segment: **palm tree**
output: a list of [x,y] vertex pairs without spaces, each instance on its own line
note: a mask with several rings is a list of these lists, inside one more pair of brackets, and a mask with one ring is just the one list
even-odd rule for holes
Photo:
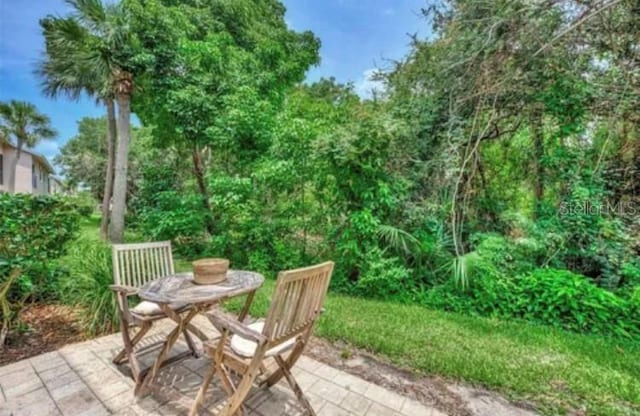
[[[133,88],[133,76],[121,63],[121,53],[130,40],[126,10],[118,3],[103,4],[102,0],[66,0],[74,11],[69,17],[49,16],[41,22],[44,31],[47,49],[47,56],[39,71],[45,78],[45,91],[49,90],[53,94],[63,91],[73,98],[84,91],[101,99],[107,104],[108,120],[115,118],[113,101],[117,102],[118,110],[116,125],[117,144],[116,144],[113,180],[113,208],[111,214],[110,240],[114,242],[122,242],[124,231],[124,216],[126,207],[128,158],[130,137],[130,105]],[[105,221],[104,208],[108,209],[108,196],[104,196],[103,205],[103,221]],[[108,131],[113,135],[113,123],[109,123]]]
[[52,139],[56,136],[56,132],[50,125],[50,121],[49,117],[39,112],[33,104],[21,101],[12,100],[8,103],[4,102],[0,103],[0,123],[2,127],[3,136],[10,139],[12,136],[16,149],[16,157],[12,160],[12,164],[9,174],[9,191],[14,193],[15,189],[16,169],[23,150],[25,146],[31,148],[37,145],[41,140],[48,139]]
[[42,88],[45,95],[52,97],[57,97],[63,94],[73,100],[78,100],[83,92],[90,96],[96,97],[97,102],[102,103],[106,106],[107,118],[107,133],[106,137],[107,157],[100,229],[101,237],[106,240],[107,235],[113,184],[116,133],[115,104],[113,94],[110,90],[111,75],[107,70],[107,65],[89,65],[93,60],[89,58],[93,52],[89,40],[90,34],[73,18],[57,18],[48,16],[40,21],[45,40],[46,50],[44,57],[39,63],[36,72],[42,79]]

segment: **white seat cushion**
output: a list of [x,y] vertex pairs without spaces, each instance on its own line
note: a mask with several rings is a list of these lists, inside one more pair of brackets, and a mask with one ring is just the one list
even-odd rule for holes
[[[164,315],[164,313],[158,304],[152,302],[146,301],[142,301],[134,307],[129,310],[135,314],[147,316],[160,315]],[[183,308],[187,305],[183,303],[174,303],[169,305],[172,310],[178,310]]]
[[[233,335],[230,344],[232,350],[237,354],[244,357],[251,358],[255,353],[257,347],[257,343],[253,341],[244,338],[239,335]],[[267,351],[266,356],[272,356],[281,354],[295,345],[295,338],[293,338]],[[256,322],[247,326],[257,332],[262,333],[264,326],[264,322]]]

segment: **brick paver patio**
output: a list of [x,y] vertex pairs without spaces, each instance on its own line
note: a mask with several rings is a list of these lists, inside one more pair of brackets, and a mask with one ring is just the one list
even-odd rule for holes
[[[120,334],[115,334],[93,340],[67,346],[59,350],[14,363],[0,368],[0,416],[50,416],[150,415],[183,415],[187,412],[210,362],[206,357],[188,359],[162,369],[152,394],[140,400],[134,398],[132,380],[110,361],[121,346]],[[445,416],[440,411],[425,406],[415,401],[304,356],[293,371],[319,416]],[[304,415],[303,411],[290,390],[284,385],[278,385],[269,390],[261,389],[254,392],[247,404],[250,414],[256,416]],[[215,383],[209,388],[205,414],[215,414],[215,408],[225,397],[219,384]],[[166,322],[159,324],[149,338],[150,342],[161,339],[172,326]],[[197,317],[195,323],[211,335],[213,330],[203,317]],[[142,360],[148,365],[155,356],[151,353]],[[186,350],[186,346],[178,344],[175,353]]]

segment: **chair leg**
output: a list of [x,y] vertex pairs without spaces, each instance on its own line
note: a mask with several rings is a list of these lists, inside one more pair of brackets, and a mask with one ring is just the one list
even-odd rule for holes
[[255,379],[259,371],[259,365],[262,359],[262,356],[258,359],[254,358],[252,362],[243,376],[233,395],[229,397],[228,401],[221,410],[218,416],[234,416],[241,408],[244,401],[248,395]]
[[[136,356],[134,347],[151,327],[151,323],[145,323],[135,335],[132,339],[129,333],[129,324],[121,318],[121,330],[124,346],[124,352],[128,361],[134,380],[138,384],[141,379],[141,368]],[[122,354],[121,351],[116,358]]]
[[[282,360],[286,363],[286,368],[290,370],[300,357],[305,347],[306,340],[302,341],[298,341],[298,342],[289,355],[286,360]],[[276,384],[281,380],[284,375],[283,369],[279,367],[279,368],[272,372],[265,380],[261,382],[261,386],[271,387]]]
[[[223,387],[227,393],[230,398],[236,393],[237,389],[232,380],[229,372],[223,363],[220,366],[220,379],[221,377]],[[241,402],[240,406],[235,415],[239,416],[243,416],[245,414],[249,414],[242,401]]]
[[216,366],[212,365],[210,372],[206,375],[201,386],[199,390],[192,406],[189,413],[189,416],[193,416],[197,415],[198,409],[202,402],[204,398],[207,389],[210,384],[211,383],[216,372]]
[[300,402],[309,412],[310,416],[316,416],[316,414],[310,403],[306,397],[290,371],[288,365],[280,356],[277,355],[274,357],[278,365],[284,376]]
[[[130,342],[132,349],[138,343],[151,328],[151,323],[146,323],[142,325],[142,326],[134,336],[133,338],[130,338]],[[125,346],[112,360],[113,363],[117,365],[124,363],[128,358],[128,352],[126,346],[127,344],[125,340]],[[127,332],[127,337],[130,337],[129,332],[128,334],[129,326],[127,322],[126,327],[120,329],[123,331],[123,342],[125,336],[124,332]]]

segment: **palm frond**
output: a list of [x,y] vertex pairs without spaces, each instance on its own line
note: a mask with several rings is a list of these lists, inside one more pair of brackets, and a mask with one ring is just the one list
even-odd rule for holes
[[406,254],[415,255],[419,253],[420,243],[413,235],[397,227],[389,225],[380,225],[377,230],[378,236],[392,248],[396,250],[404,252]]
[[451,267],[453,280],[455,285],[462,290],[468,289],[470,285],[475,271],[481,259],[478,253],[474,251],[454,258]]
[[36,145],[40,140],[53,138],[56,134],[55,130],[50,126],[50,119],[47,115],[40,113],[34,105],[23,101],[12,100],[7,103],[4,102],[0,103],[0,123],[2,126],[3,134],[8,137],[13,135],[16,140],[16,145],[20,148],[25,145],[32,147]]
[[107,14],[104,5],[101,0],[66,0],[66,3],[70,5],[74,10],[74,17],[85,26],[89,28],[94,33],[98,35],[105,35],[105,24],[107,20]]
[[72,99],[78,99],[83,92],[100,100],[109,94],[109,80],[111,69],[104,59],[100,40],[91,34],[76,21],[70,18],[61,18],[49,17],[42,20],[41,24],[45,38],[46,52],[37,67],[35,73],[41,80],[42,92],[52,98],[63,94]]

